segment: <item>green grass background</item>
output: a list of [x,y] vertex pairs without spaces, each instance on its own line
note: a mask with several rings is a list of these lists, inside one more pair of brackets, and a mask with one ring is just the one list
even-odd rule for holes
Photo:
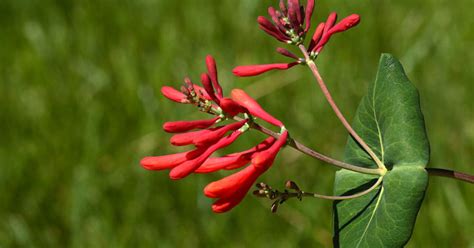
[[[298,67],[286,72],[276,72],[253,78],[241,79],[232,76],[231,70],[235,65],[289,61],[274,52],[279,43],[259,30],[255,21],[257,16],[266,14],[266,7],[277,2],[268,0],[223,0],[201,1],[135,0],[119,1],[1,0],[0,8],[0,247],[331,247],[331,202],[313,199],[288,202],[275,214],[269,213],[270,202],[250,195],[233,211],[218,216],[210,211],[211,200],[203,196],[202,189],[206,184],[227,174],[193,175],[178,182],[169,180],[166,172],[147,172],[139,166],[140,157],[180,151],[168,144],[169,135],[160,130],[162,123],[169,120],[191,119],[204,117],[193,109],[166,101],[159,92],[162,85],[179,86],[187,74],[197,81],[204,67],[205,54],[216,56],[222,83],[227,93],[234,87],[244,88],[261,102],[267,110],[285,122],[294,137],[328,155],[341,158],[347,135],[330,110],[306,68]],[[336,11],[342,16],[358,12],[363,19],[357,28],[332,39],[317,63],[341,109],[350,120],[368,84],[374,79],[380,52],[391,52],[403,62],[409,76],[420,91],[432,150],[431,166],[449,168],[474,173],[474,99],[473,4],[471,0],[377,0],[361,1],[333,0],[318,1],[314,22],[324,20],[330,11]],[[474,247],[474,187],[447,179],[432,178],[409,247]],[[297,181],[303,189],[324,193],[331,193],[335,169],[285,148],[272,169],[260,179],[280,189],[288,178]],[[258,142],[263,136],[253,132],[240,139],[233,149],[238,150]]]

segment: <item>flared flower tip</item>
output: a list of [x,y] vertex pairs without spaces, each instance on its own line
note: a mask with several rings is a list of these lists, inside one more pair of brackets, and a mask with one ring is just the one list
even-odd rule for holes
[[265,121],[271,124],[279,127],[283,127],[283,123],[268,113],[252,98],[244,91],[240,89],[233,89],[231,93],[231,96],[233,100],[234,100],[242,106],[244,107],[253,115],[260,118]]
[[206,186],[204,190],[204,194],[208,197],[213,198],[220,198],[212,206],[212,210],[217,213],[221,213],[226,212],[230,210],[240,203],[257,179],[263,172],[255,169],[256,168],[252,166],[248,166],[240,171],[231,175],[211,183]]
[[282,63],[268,64],[254,65],[238,66],[233,69],[233,74],[240,77],[246,77],[259,75],[268,71],[275,70],[285,70],[290,68],[298,64],[298,62],[294,62],[290,63]]
[[163,86],[161,89],[162,94],[167,98],[173,101],[180,103],[189,103],[189,100],[188,100],[186,95],[183,93],[171,87],[167,86]]

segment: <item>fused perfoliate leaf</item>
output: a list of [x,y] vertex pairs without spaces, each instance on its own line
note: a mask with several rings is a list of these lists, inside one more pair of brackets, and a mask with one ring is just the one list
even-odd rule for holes
[[[389,170],[384,177],[382,185],[368,195],[354,199],[334,202],[334,247],[402,247],[407,243],[411,236],[417,215],[424,196],[428,181],[427,173],[424,168],[429,160],[429,145],[425,130],[424,121],[420,106],[418,93],[407,77],[399,61],[389,54],[382,54],[376,80],[369,88],[368,95],[364,97],[359,106],[352,126],[377,155]],[[335,187],[335,194],[340,195],[346,195],[361,191],[371,186],[375,181],[376,177],[344,170],[336,172]],[[345,151],[345,161],[359,166],[376,168],[375,164],[368,155],[350,136]]]

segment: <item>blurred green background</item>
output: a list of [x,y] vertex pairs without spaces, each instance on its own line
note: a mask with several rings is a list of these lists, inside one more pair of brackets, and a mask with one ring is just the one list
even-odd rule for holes
[[[166,84],[180,86],[183,76],[190,75],[196,82],[204,69],[204,55],[211,54],[217,58],[221,81],[227,93],[234,87],[245,88],[262,103],[268,111],[284,121],[295,138],[333,157],[341,157],[347,135],[330,110],[306,68],[299,67],[286,72],[275,72],[254,78],[240,79],[232,76],[231,70],[235,65],[289,61],[274,52],[279,43],[256,28],[256,16],[266,14],[266,6],[278,4],[276,0],[219,0],[205,1],[133,0],[123,1],[101,0],[64,1],[56,0],[1,0],[0,8],[0,247],[148,247],[289,247],[294,246],[331,247],[331,202],[313,199],[285,203],[276,215],[269,212],[271,202],[248,195],[236,209],[218,216],[210,211],[211,200],[203,196],[202,189],[206,184],[227,174],[194,175],[177,182],[169,180],[166,172],[147,172],[138,165],[143,156],[173,153],[181,150],[168,145],[169,136],[160,129],[166,120],[191,119],[204,117],[191,108],[170,103],[160,95],[160,87]],[[374,79],[380,52],[391,52],[403,62],[409,76],[420,91],[432,149],[431,166],[449,168],[474,173],[474,109],[473,105],[474,23],[471,0],[450,1],[446,0],[378,0],[362,1],[333,0],[318,1],[313,22],[324,20],[330,11],[337,11],[341,17],[353,13],[360,13],[363,19],[358,27],[333,39],[318,60],[320,69],[342,110],[350,120],[368,84]],[[474,247],[474,186],[447,179],[432,178],[409,247]],[[286,179],[296,180],[303,189],[331,194],[335,169],[286,148],[271,170],[261,180],[281,189]],[[264,137],[252,131],[231,148],[236,150],[251,146]]]

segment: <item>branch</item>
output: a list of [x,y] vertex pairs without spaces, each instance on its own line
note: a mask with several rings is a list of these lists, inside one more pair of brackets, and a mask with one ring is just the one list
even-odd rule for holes
[[430,176],[437,176],[450,178],[474,184],[474,175],[471,175],[464,173],[451,170],[439,168],[426,168],[427,171]]

